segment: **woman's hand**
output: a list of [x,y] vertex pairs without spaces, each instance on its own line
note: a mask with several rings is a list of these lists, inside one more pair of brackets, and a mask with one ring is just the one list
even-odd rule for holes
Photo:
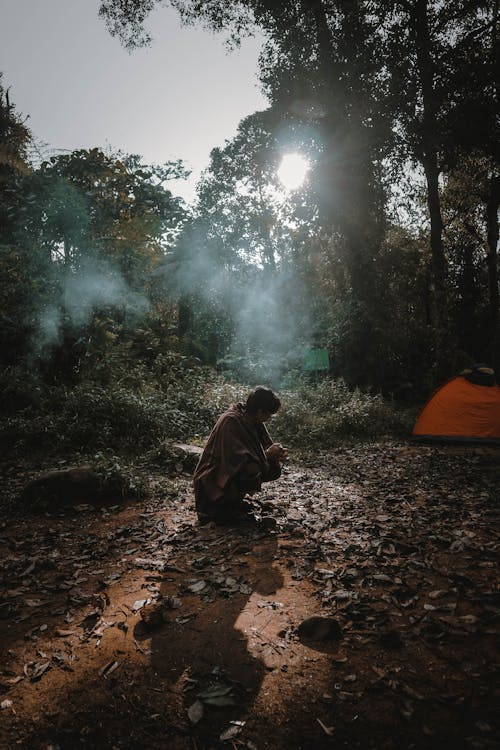
[[265,451],[267,459],[273,461],[281,462],[285,461],[288,457],[288,450],[280,444],[274,443]]

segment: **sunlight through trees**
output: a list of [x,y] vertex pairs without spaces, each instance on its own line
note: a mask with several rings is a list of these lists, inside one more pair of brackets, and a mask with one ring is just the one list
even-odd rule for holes
[[291,191],[299,188],[303,183],[310,168],[309,160],[297,153],[290,153],[284,155],[278,170],[278,176],[281,183],[286,190]]

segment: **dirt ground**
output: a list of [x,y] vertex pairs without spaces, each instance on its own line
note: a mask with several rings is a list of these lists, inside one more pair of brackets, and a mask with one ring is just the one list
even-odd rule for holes
[[[323,455],[310,466],[289,462],[281,479],[267,486],[259,497],[272,506],[278,529],[201,527],[196,523],[189,476],[168,477],[143,469],[149,488],[149,499],[101,510],[84,504],[71,511],[39,516],[4,514],[0,528],[1,570],[0,629],[0,747],[30,750],[129,750],[142,749],[203,750],[227,748],[307,750],[342,748],[402,750],[408,748],[492,748],[500,746],[498,641],[500,606],[498,571],[500,449],[382,443],[339,449]],[[27,467],[9,466],[5,488],[20,484]],[[322,620],[298,627],[312,616],[327,618],[328,633],[321,634]]]

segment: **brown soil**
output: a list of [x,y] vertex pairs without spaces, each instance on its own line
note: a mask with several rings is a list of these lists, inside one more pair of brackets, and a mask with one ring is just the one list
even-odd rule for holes
[[[497,566],[499,450],[411,446],[379,443],[327,452],[312,466],[289,464],[283,477],[260,494],[278,518],[278,529],[198,527],[194,516],[189,476],[166,478],[149,473],[150,499],[114,509],[79,506],[75,512],[40,517],[5,515],[0,530],[2,587],[0,630],[3,658],[0,667],[0,747],[30,750],[117,749],[206,750],[220,748],[312,750],[318,748],[498,748],[498,637],[500,606]],[[341,638],[299,638],[298,625],[311,616],[332,617],[341,629]],[[10,484],[21,479],[10,466]]]

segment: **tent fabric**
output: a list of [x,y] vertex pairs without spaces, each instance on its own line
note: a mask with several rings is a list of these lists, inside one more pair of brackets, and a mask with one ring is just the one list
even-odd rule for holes
[[500,442],[500,388],[496,385],[481,385],[471,382],[463,376],[458,376],[445,384],[436,391],[423,408],[413,429],[412,436],[416,438],[439,440]]

